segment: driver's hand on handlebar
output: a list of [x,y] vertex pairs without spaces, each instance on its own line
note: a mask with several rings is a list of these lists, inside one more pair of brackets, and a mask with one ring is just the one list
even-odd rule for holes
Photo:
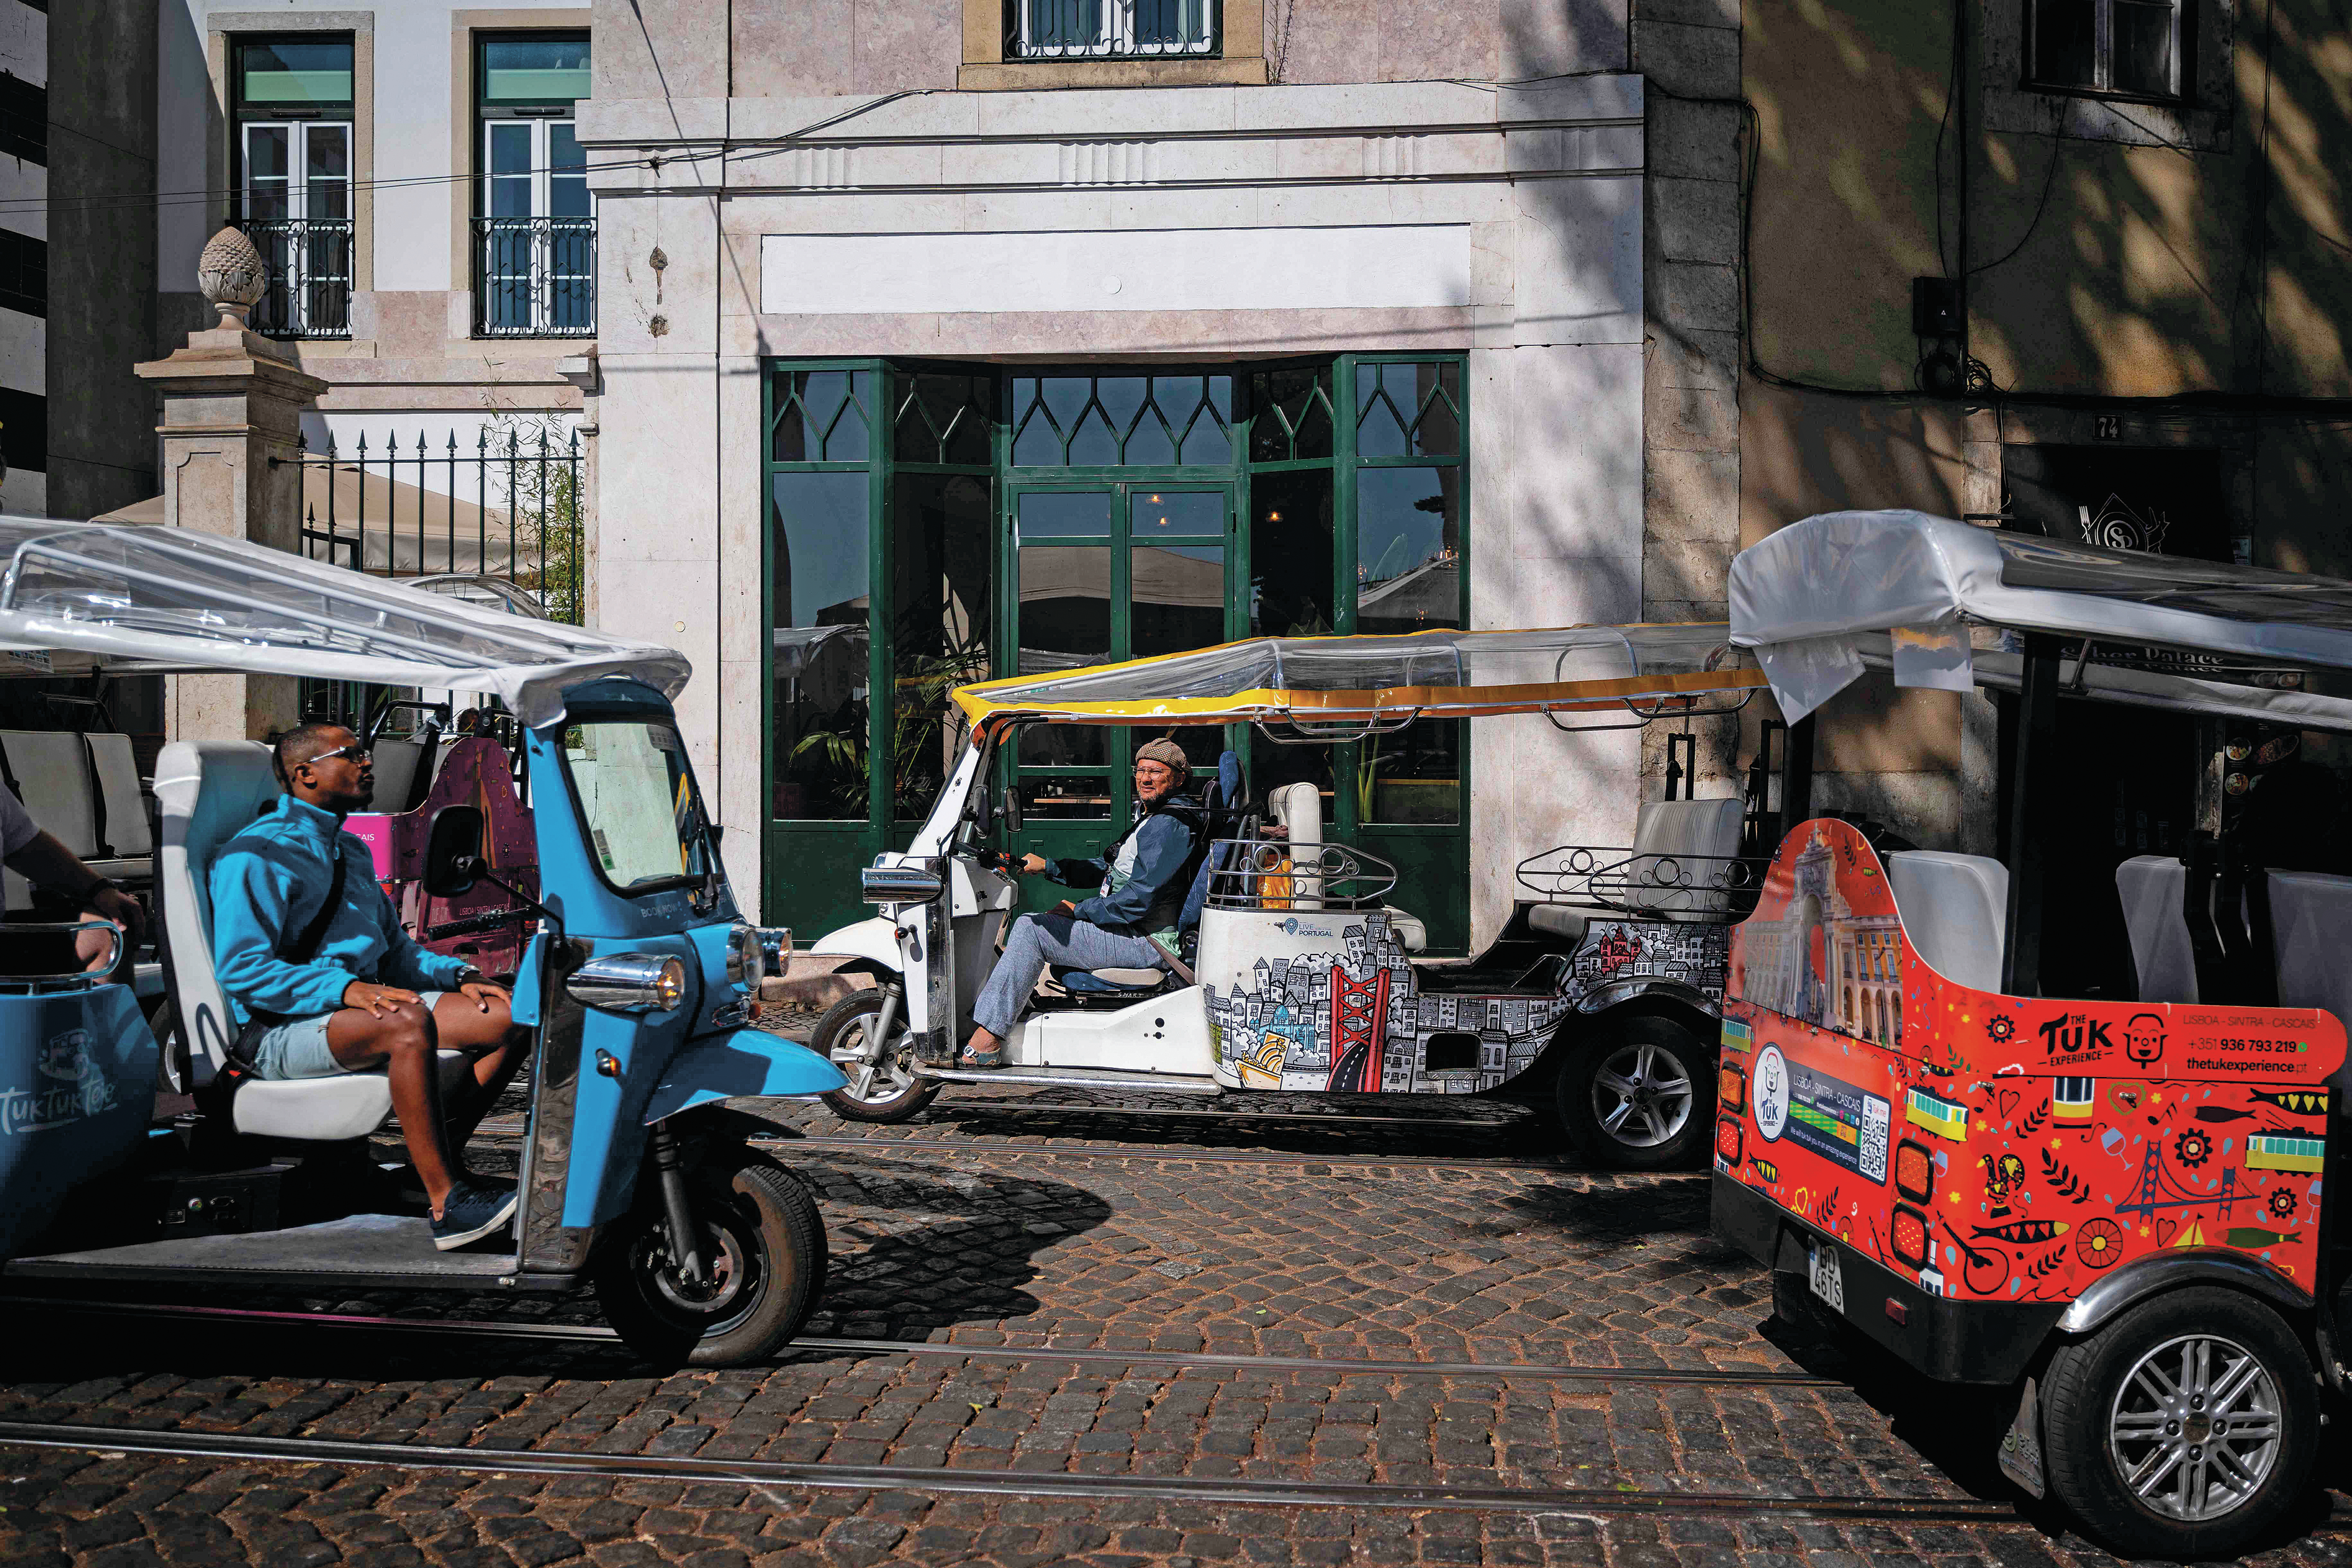
[[1016,869],[1023,874],[1034,875],[1045,874],[1050,869],[1050,862],[1036,854],[1031,853],[1023,856]]

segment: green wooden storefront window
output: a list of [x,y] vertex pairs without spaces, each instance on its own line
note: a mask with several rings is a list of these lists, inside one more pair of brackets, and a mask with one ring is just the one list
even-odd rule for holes
[[[873,854],[910,836],[965,739],[945,694],[971,679],[1171,652],[1252,634],[1309,635],[1465,625],[1467,500],[1462,356],[1368,354],[1246,366],[1070,372],[871,361],[774,362],[767,376],[770,672],[766,734],[771,809],[765,894],[769,915],[814,934],[860,916],[855,873]],[[1228,745],[1244,752],[1255,795],[1305,778],[1324,796],[1327,833],[1396,860],[1405,876],[1401,900],[1429,921],[1434,947],[1458,951],[1467,939],[1467,739],[1457,722],[1355,745],[1280,746],[1239,726],[1174,731],[1204,769]],[[1132,805],[1126,761],[1140,732],[1034,729],[1003,776],[1025,799],[1024,847],[1060,856],[1092,854]],[[1063,893],[1042,884],[1029,890],[1040,908]]]

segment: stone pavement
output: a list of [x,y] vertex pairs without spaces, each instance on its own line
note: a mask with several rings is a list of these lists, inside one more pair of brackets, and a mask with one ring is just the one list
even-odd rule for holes
[[[461,1471],[9,1447],[0,1460],[0,1563],[100,1568],[175,1565],[698,1568],[875,1563],[2107,1563],[2106,1557],[2028,1517],[1934,1523],[1790,1518],[1767,1500],[1820,1496],[1870,1509],[2008,1501],[1990,1457],[2004,1412],[1807,1339],[1771,1318],[1769,1279],[1709,1238],[1703,1176],[1616,1177],[1547,1163],[1540,1121],[1510,1103],[1324,1102],[1331,1112],[1397,1117],[1406,1124],[1214,1120],[1174,1097],[1039,1109],[1045,1097],[994,1085],[953,1092],[903,1128],[845,1125],[816,1106],[774,1105],[772,1156],[817,1193],[835,1249],[834,1274],[811,1335],[929,1343],[931,1352],[804,1349],[770,1367],[653,1375],[614,1342],[236,1328],[12,1310],[0,1334],[0,1418],[245,1438],[300,1436],[478,1449],[478,1467]],[[1476,1509],[1385,1506],[1386,1498],[1261,1504],[1186,1495],[1041,1496],[1024,1476],[1141,1490],[1444,1486],[1549,1497]],[[241,1300],[242,1306],[593,1323],[592,1301],[368,1298]],[[697,1467],[687,1479],[501,1473],[500,1454],[663,1456]],[[2296,1533],[2257,1562],[2331,1563],[2347,1554],[2319,1498]],[[954,1473],[923,1486],[850,1470],[877,1465]],[[736,1464],[825,1467],[782,1481],[727,1470]]]

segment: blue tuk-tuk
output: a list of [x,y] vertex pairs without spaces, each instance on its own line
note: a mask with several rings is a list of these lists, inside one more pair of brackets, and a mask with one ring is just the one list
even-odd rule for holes
[[[593,1286],[607,1319],[635,1349],[663,1362],[727,1366],[761,1359],[790,1341],[822,1289],[827,1248],[805,1189],[746,1142],[761,1123],[723,1103],[737,1097],[806,1096],[842,1088],[842,1074],[809,1049],[750,1026],[764,967],[791,940],[740,920],[669,701],[691,672],[675,651],[493,611],[271,550],[178,530],[0,518],[0,668],[17,673],[273,674],[498,696],[523,730],[524,784],[536,805],[537,927],[514,981],[514,1018],[535,1031],[515,1229],[469,1250],[436,1252],[419,1212],[403,1206],[367,1146],[392,1110],[381,1071],[284,1082],[224,1073],[235,1028],[212,970],[206,883],[213,855],[278,794],[267,747],[250,741],[172,742],[162,751],[153,786],[160,821],[155,924],[171,1018],[168,1053],[128,984],[28,957],[68,933],[14,927],[12,974],[0,977],[0,1289],[175,1285],[550,1292]],[[478,809],[448,805],[434,821],[425,878],[442,898],[499,875],[483,858]],[[157,1121],[158,1086],[193,1094],[194,1110]],[[228,696],[184,685],[177,704]]]

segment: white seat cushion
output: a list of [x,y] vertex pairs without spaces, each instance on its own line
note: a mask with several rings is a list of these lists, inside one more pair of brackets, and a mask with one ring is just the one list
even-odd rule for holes
[[[388,1078],[379,1069],[313,1079],[249,1081],[238,1089],[232,1103],[236,1130],[247,1135],[330,1142],[367,1136],[383,1124],[393,1111]],[[460,1052],[446,1050],[437,1053],[440,1088],[446,1097],[466,1074],[467,1058]]]
[[1391,906],[1386,909],[1390,927],[1403,950],[1409,952],[1425,951],[1427,944],[1426,924],[1419,917]]
[[1716,890],[1727,861],[1739,853],[1744,826],[1745,804],[1738,798],[1649,802],[1641,806],[1623,902],[1634,908],[1664,919],[1708,919],[1721,916],[1727,909],[1727,894]]
[[1900,851],[1885,856],[1890,884],[1906,935],[1923,961],[1948,979],[1977,990],[1997,991],[2000,985],[2005,943],[2008,868],[1988,857],[1934,851]]
[[127,859],[152,856],[152,836],[130,737],[120,733],[91,733],[84,735],[105,813],[105,837],[117,856]]
[[1561,905],[1545,903],[1529,907],[1528,921],[1532,929],[1570,941],[1580,941],[1585,933],[1591,911]]
[[2352,1017],[2352,965],[2346,963],[2347,951],[2352,948],[2352,877],[2298,871],[2273,871],[2268,877],[2277,969],[2278,998],[2280,1006],[2323,1008],[2342,1021]]
[[2183,910],[2187,868],[2177,857],[2150,855],[2130,858],[2118,864],[2116,878],[2137,978],[2138,1001],[2195,1004],[2200,999],[2190,936]]

